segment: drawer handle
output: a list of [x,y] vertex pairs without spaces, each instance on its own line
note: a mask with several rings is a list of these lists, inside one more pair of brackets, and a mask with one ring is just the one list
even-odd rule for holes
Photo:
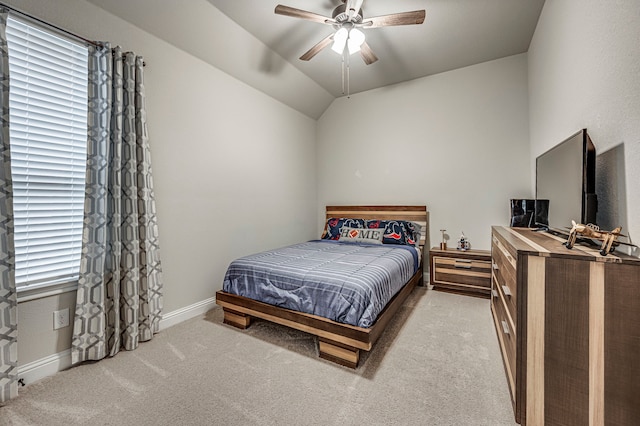
[[458,268],[471,269],[472,265],[470,260],[456,260],[453,267]]
[[502,287],[503,292],[506,296],[511,297],[512,295],[512,294],[509,287],[505,285],[500,286]]
[[499,267],[497,263],[493,262],[492,263],[492,268],[495,270],[499,270]]
[[501,321],[501,322],[504,334],[510,335],[509,334],[509,327],[506,321],[504,320]]
[[493,297],[498,298],[498,292],[494,289],[492,289],[491,292]]

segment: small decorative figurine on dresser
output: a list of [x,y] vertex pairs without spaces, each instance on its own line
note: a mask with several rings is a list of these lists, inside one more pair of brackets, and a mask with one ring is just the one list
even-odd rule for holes
[[598,226],[591,224],[578,224],[572,220],[572,227],[569,233],[567,240],[564,245],[568,248],[572,249],[579,235],[585,238],[602,241],[600,252],[601,256],[605,256],[609,253],[613,252],[617,246],[622,243],[617,241],[618,236],[622,235],[621,232],[622,226],[618,227],[609,232],[600,230]]
[[459,240],[458,241],[457,249],[460,250],[465,251],[470,249],[470,244],[468,240],[465,236],[463,232],[462,232]]

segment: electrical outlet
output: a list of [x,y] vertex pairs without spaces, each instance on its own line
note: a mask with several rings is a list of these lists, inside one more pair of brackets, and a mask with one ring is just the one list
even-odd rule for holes
[[54,311],[53,316],[54,321],[53,322],[53,329],[55,330],[69,326],[69,310],[70,309],[66,308],[58,311]]

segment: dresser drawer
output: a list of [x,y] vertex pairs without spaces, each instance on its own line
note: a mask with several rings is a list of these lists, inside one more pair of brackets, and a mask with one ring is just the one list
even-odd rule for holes
[[461,284],[466,285],[489,288],[491,287],[491,263],[487,261],[472,260],[455,258],[450,258],[434,256],[432,265],[434,269],[434,284],[443,283]]
[[504,362],[512,398],[515,402],[516,394],[515,384],[516,376],[516,332],[507,312],[504,300],[499,292],[495,288],[492,289],[491,304],[491,308],[497,333]]
[[516,319],[517,305],[517,281],[516,264],[515,260],[499,241],[494,237],[492,248],[492,270],[495,286],[502,296],[504,300],[507,309],[512,319]]

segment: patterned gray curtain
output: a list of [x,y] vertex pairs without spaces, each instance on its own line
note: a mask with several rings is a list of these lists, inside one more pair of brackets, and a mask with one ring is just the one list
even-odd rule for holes
[[0,10],[0,100],[2,107],[2,114],[0,118],[0,283],[0,404],[16,396],[18,391],[17,340],[17,295],[15,281],[15,263],[12,182],[10,156],[9,123],[9,77],[8,48],[6,34],[7,10]]
[[119,349],[134,350],[141,341],[150,340],[159,329],[162,307],[162,285],[155,203],[146,120],[142,57],[129,52],[124,54],[119,47],[111,49],[108,42],[103,49],[89,48],[89,67],[88,150],[83,247],[72,344],[72,364],[116,355]]

